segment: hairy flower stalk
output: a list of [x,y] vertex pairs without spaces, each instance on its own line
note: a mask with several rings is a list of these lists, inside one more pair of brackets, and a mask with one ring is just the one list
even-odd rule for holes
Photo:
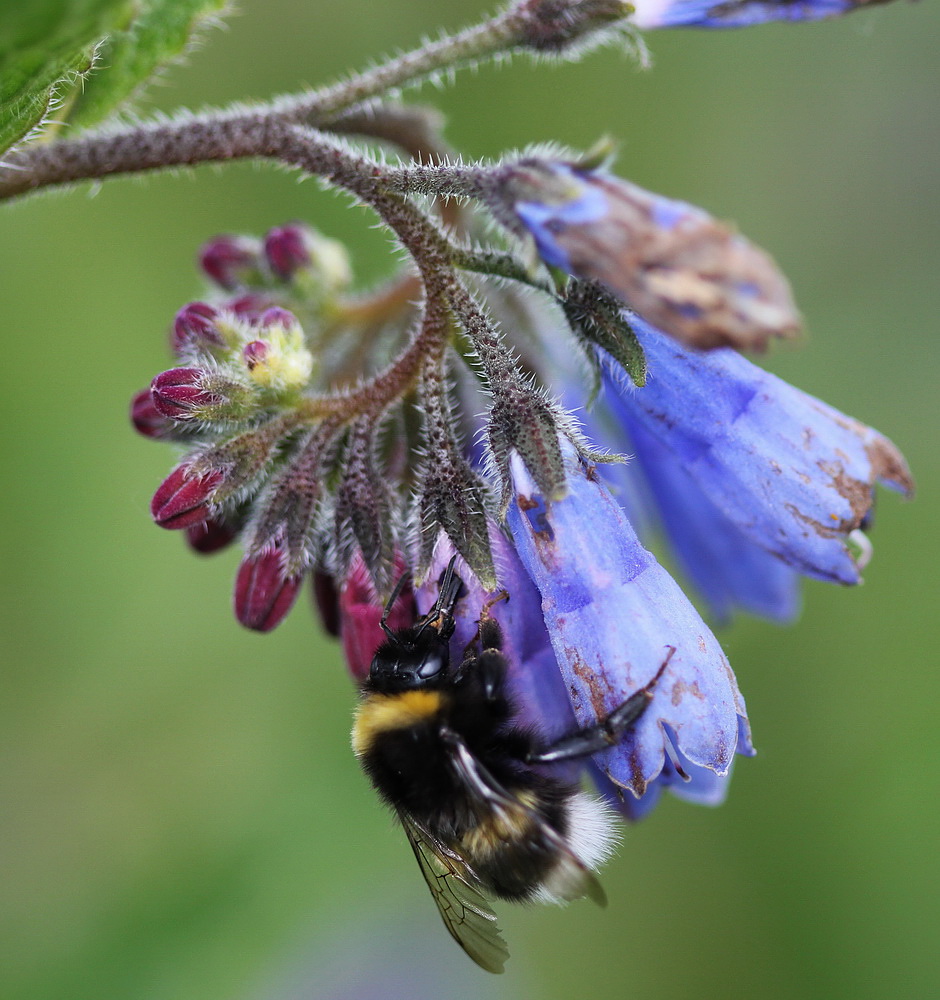
[[[651,550],[664,534],[706,613],[721,621],[739,609],[784,621],[797,611],[799,576],[857,584],[876,482],[908,494],[913,485],[901,454],[885,437],[776,379],[738,354],[796,334],[801,324],[788,284],[768,254],[699,208],[641,189],[610,172],[604,155],[535,150],[486,164],[464,165],[450,153],[435,112],[396,103],[401,89],[506,54],[575,59],[594,45],[617,43],[641,52],[636,27],[743,25],[771,19],[812,20],[862,7],[857,0],[797,4],[748,0],[715,5],[689,0],[517,0],[483,23],[438,39],[331,86],[261,104],[126,126],[12,151],[0,167],[0,199],[77,181],[241,159],[275,162],[340,190],[371,209],[407,255],[407,263],[378,289],[358,289],[344,244],[299,221],[272,227],[265,235],[220,234],[198,254],[209,289],[177,311],[169,332],[174,361],[131,400],[131,422],[142,436],[176,444],[181,457],[152,497],[151,517],[204,555],[238,542],[244,551],[234,584],[234,615],[247,628],[268,632],[287,616],[309,576],[327,630],[340,638],[351,673],[361,682],[387,629],[406,629],[433,607],[449,565],[458,575],[450,656],[458,663],[485,615],[500,623],[516,715],[549,738],[592,725],[653,680],[647,709],[620,741],[584,764],[602,792],[631,820],[648,812],[663,789],[708,805],[724,799],[735,754],[753,754],[743,698],[715,635]],[[356,142],[364,138],[392,144],[415,162],[391,163]]]

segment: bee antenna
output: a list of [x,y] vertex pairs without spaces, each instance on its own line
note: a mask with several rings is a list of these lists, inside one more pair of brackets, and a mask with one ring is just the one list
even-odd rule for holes
[[392,608],[400,595],[409,574],[403,573],[397,582],[384,608],[382,616],[379,623],[381,628],[388,639],[394,642],[398,643],[398,638],[394,632],[388,627],[387,622],[389,616]]

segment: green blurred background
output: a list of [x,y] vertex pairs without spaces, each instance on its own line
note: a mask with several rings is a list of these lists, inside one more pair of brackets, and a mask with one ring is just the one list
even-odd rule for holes
[[[236,551],[200,561],[149,521],[148,498],[171,464],[170,448],[134,436],[125,417],[129,396],[169,363],[164,334],[176,308],[203,291],[192,261],[200,242],[219,231],[256,232],[300,216],[349,241],[363,281],[388,272],[388,247],[367,213],[273,168],[240,165],[49,195],[0,209],[0,282],[5,345],[0,380],[3,456],[0,642],[3,651],[0,996],[25,1000],[261,1000],[387,997],[597,997],[921,998],[940,993],[938,929],[938,508],[938,120],[940,15],[935,4],[896,4],[823,25],[648,35],[656,66],[647,74],[609,50],[577,66],[489,68],[422,96],[446,110],[449,140],[471,157],[553,138],[584,148],[606,132],[622,142],[618,172],[649,188],[702,205],[772,251],[791,278],[810,333],[802,349],[778,348],[767,361],[777,372],[890,435],[908,454],[920,488],[914,504],[882,495],[866,585],[851,591],[810,583],[801,622],[787,630],[744,620],[722,636],[748,701],[759,757],[739,763],[728,804],[714,811],[669,801],[635,829],[604,875],[611,906],[501,912],[514,957],[502,980],[477,972],[444,934],[403,838],[373,798],[347,747],[353,693],[335,645],[321,637],[304,600],[278,631],[263,637],[239,629],[229,610]],[[329,80],[443,26],[457,28],[486,10],[477,0],[349,0],[341,4],[249,0],[185,67],[172,69],[148,106],[164,109],[275,93]]]

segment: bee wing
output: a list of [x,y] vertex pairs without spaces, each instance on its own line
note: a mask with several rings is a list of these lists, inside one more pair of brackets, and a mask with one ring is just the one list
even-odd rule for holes
[[408,814],[400,812],[399,816],[420,868],[449,933],[471,958],[484,969],[493,973],[502,973],[509,953],[496,923],[496,916],[480,888],[479,880],[463,859],[434,836]]
[[533,846],[556,856],[558,861],[542,888],[543,901],[568,901],[587,896],[600,907],[607,907],[606,895],[594,873],[574,852],[566,840],[535,811],[520,798],[507,791],[472,753],[460,736],[449,730],[443,734],[451,749],[454,771],[474,795],[489,804],[490,808],[508,815],[523,811],[531,820]]

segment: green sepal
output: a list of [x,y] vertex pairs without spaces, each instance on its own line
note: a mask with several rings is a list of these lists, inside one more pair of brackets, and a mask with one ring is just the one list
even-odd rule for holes
[[637,387],[645,385],[647,374],[647,365],[644,351],[626,316],[623,305],[596,283],[573,279],[569,284],[562,306],[572,330],[581,341],[587,341],[606,351],[626,372]]
[[334,517],[335,533],[342,555],[346,559],[357,546],[379,594],[390,590],[395,564],[395,535],[392,515],[394,496],[387,474],[380,471],[377,455],[378,449],[376,439],[382,424],[369,413],[351,426],[347,443],[339,467],[340,475],[337,487]]
[[417,564],[414,569],[415,582],[419,584],[426,578],[440,530],[445,533],[486,591],[496,589],[497,581],[489,536],[489,523],[485,503],[485,488],[479,478],[462,458],[452,455],[453,462],[442,462],[439,457],[435,458],[433,467],[426,469],[420,487],[418,506],[420,530],[418,541]]

